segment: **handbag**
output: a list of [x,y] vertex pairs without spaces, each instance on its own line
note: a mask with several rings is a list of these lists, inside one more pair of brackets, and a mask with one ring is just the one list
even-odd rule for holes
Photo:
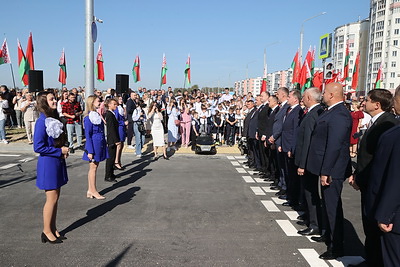
[[145,126],[144,126],[143,122],[139,121],[141,122],[137,122],[138,130],[140,133],[144,135],[145,134],[146,134]]

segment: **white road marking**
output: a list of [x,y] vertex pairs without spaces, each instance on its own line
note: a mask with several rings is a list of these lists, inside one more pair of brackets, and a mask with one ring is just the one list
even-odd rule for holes
[[246,170],[245,170],[242,168],[236,168],[236,170],[240,173],[247,173]]
[[304,212],[292,211],[285,211],[284,213],[288,216],[290,220],[299,220],[296,218],[300,215],[304,214]]
[[267,181],[263,181],[265,180],[261,178],[254,178],[254,180],[258,183],[269,183]]
[[249,174],[252,175],[259,173],[258,171],[248,171]]
[[239,162],[235,161],[231,161],[232,165],[235,166],[241,166]]
[[236,160],[240,163],[242,164],[247,161],[245,160]]
[[247,183],[254,183],[254,181],[251,176],[242,176],[242,177],[245,181]]
[[251,189],[255,194],[256,195],[266,195],[262,190],[260,187],[250,187]]
[[288,237],[289,236],[302,236],[296,232],[298,231],[289,220],[276,220],[276,221]]
[[19,160],[19,162],[23,162],[22,163],[30,161],[34,159],[35,158],[30,158],[32,157],[28,158],[27,158]]
[[231,156],[228,156],[226,157],[230,160],[235,160],[235,157]]
[[333,260],[328,260],[329,263],[334,267],[340,267],[347,266],[351,264],[353,265],[357,265],[364,261],[365,260],[363,257],[359,256],[344,256]]
[[12,164],[8,164],[0,167],[1,170],[2,168],[2,170],[10,168],[18,165],[18,163],[14,163]]
[[246,159],[246,156],[242,155],[244,156],[235,156],[236,159]]
[[273,197],[271,198],[276,204],[280,205],[278,204],[282,204],[286,202],[286,200],[282,200],[277,197]]
[[275,205],[273,201],[269,200],[263,200],[261,201],[262,203],[269,212],[280,212],[279,208]]
[[270,193],[277,192],[280,190],[274,190],[270,189],[270,186],[266,187],[262,187],[265,192]]
[[0,157],[18,157],[21,155],[13,154],[0,154]]
[[[310,238],[313,236],[306,236],[307,239],[309,239],[309,241],[313,243],[318,243]],[[317,237],[320,235],[313,235]]]
[[310,266],[311,267],[329,267],[329,266],[324,260],[320,259],[318,253],[313,249],[298,249],[299,251],[306,260]]

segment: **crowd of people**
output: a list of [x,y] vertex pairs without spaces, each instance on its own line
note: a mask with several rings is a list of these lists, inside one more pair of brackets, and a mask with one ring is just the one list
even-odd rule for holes
[[[227,87],[224,93],[204,93],[199,90],[174,92],[170,87],[166,90],[147,90],[143,88],[120,95],[113,89],[109,89],[106,94],[98,90],[86,99],[83,88],[49,90],[39,93],[35,101],[33,95],[26,91],[11,93],[6,86],[1,86],[0,103],[0,140],[6,144],[5,125],[26,128],[28,142],[33,143],[35,152],[40,154],[38,162],[37,187],[46,191],[46,201],[43,212],[44,226],[41,238],[43,242],[60,243],[66,238],[59,234],[56,227],[57,204],[60,194],[60,189],[68,180],[65,158],[77,149],[83,150],[83,160],[89,162],[87,198],[106,199],[96,189],[96,179],[99,162],[106,160],[105,181],[116,182],[115,170],[124,170],[121,157],[125,141],[129,149],[135,149],[136,157],[141,158],[145,141],[151,138],[154,152],[152,159],[157,160],[160,154],[168,161],[168,151],[190,146],[194,149],[196,145],[196,138],[201,135],[211,135],[217,144],[240,145],[246,150],[247,165],[257,171],[261,177],[272,182],[271,189],[277,190],[276,196],[287,201],[283,205],[305,213],[299,217],[298,224],[306,226],[297,233],[304,235],[313,235],[312,239],[317,242],[325,242],[328,250],[319,256],[323,259],[334,259],[343,255],[344,233],[341,193],[346,179],[353,188],[361,191],[362,218],[365,235],[366,260],[369,266],[400,266],[400,221],[400,216],[396,216],[400,202],[395,179],[400,163],[396,154],[400,129],[398,125],[400,110],[400,86],[394,96],[386,89],[376,89],[369,91],[367,95],[345,99],[342,85],[338,83],[329,83],[322,93],[318,88],[309,88],[302,92],[281,87],[274,95],[264,91],[255,97],[250,93],[244,96],[232,95]],[[83,145],[83,134],[86,141]]]

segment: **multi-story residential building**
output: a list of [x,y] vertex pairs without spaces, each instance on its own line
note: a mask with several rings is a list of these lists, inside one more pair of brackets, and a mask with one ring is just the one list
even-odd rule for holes
[[358,91],[362,92],[365,91],[366,73],[368,45],[369,19],[362,20],[337,27],[334,31],[334,35],[333,62],[336,69],[344,75],[344,69],[347,45],[349,48],[349,53],[350,57],[349,62],[349,78],[344,82],[346,91],[351,90],[352,79],[355,61],[358,53],[360,52],[360,63],[358,85]]
[[367,91],[374,89],[375,84],[378,71],[382,63],[383,71],[383,79],[382,88],[388,89],[394,92],[395,88],[400,85],[400,4],[400,0],[370,0],[370,25],[369,36],[368,59],[366,86]]

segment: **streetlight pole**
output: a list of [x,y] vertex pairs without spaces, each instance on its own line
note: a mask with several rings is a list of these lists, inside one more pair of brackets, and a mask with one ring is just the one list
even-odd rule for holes
[[94,21],[94,10],[93,5],[94,7],[93,0],[86,0],[85,24],[86,33],[85,34],[85,45],[86,49],[85,64],[85,94],[86,98],[94,93],[94,43],[92,37],[92,25]]
[[322,12],[318,14],[307,19],[302,22],[300,34],[300,59],[302,63],[302,52],[303,44],[304,28],[304,23],[315,18],[320,16],[323,15],[327,14],[327,12]]

